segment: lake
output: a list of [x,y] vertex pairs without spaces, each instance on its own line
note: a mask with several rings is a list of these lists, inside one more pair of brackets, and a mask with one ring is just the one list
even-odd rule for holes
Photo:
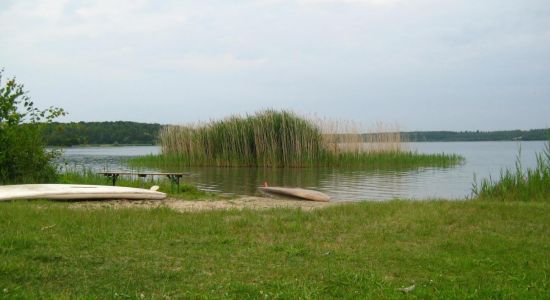
[[[532,167],[536,164],[535,154],[542,152],[546,144],[545,140],[530,142],[450,142],[408,143],[410,149],[423,153],[455,153],[464,156],[466,160],[464,164],[450,168],[437,168],[433,167],[408,170],[376,170],[317,168],[266,169],[262,168],[190,168],[163,170],[151,169],[147,171],[176,171],[190,173],[190,177],[185,177],[184,181],[205,190],[238,195],[253,195],[257,193],[256,188],[266,182],[273,186],[295,186],[319,190],[328,194],[336,201],[377,200],[381,201],[395,198],[412,199],[431,199],[435,198],[462,199],[470,195],[475,176],[479,180],[483,178],[498,178],[500,171],[505,168],[512,168],[521,149],[521,160],[523,168]],[[63,169],[78,169],[87,168],[95,171],[112,170],[133,170],[124,164],[126,159],[135,156],[159,153],[160,148],[156,146],[131,146],[127,147],[86,147],[64,148],[60,164]]]

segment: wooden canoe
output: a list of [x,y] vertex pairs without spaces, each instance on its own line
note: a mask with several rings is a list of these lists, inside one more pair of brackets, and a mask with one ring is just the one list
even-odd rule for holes
[[327,202],[331,199],[329,196],[321,192],[306,189],[298,188],[274,187],[259,187],[259,190],[265,193],[285,196],[297,198],[305,200]]
[[23,185],[10,185],[0,186],[0,201],[5,200],[28,199],[42,199],[65,200],[94,199],[94,200],[105,199],[130,199],[134,200],[141,199],[147,199],[158,200],[166,198],[165,193],[144,189],[115,186],[91,185],[61,184],[27,184]]

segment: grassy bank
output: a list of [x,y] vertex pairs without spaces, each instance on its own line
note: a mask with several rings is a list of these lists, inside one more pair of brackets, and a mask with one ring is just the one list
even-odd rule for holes
[[521,152],[518,156],[515,169],[507,169],[501,171],[499,178],[495,179],[485,179],[478,183],[474,183],[473,192],[476,198],[484,200],[518,201],[543,201],[550,202],[550,140],[546,146],[545,150],[541,153],[537,154],[537,164],[535,168],[524,169],[521,164],[520,158]]
[[244,117],[235,117],[194,126],[172,126],[164,127],[159,137],[162,148],[162,155],[152,155],[131,160],[134,166],[219,166],[304,167],[391,167],[450,166],[458,164],[464,159],[458,155],[436,154],[421,154],[403,149],[399,133],[391,132],[373,134],[374,142],[365,144],[361,135],[357,133],[335,134],[342,130],[338,124],[328,123],[324,131],[323,126],[290,112],[282,111],[266,111]]
[[217,211],[205,213],[178,213],[165,209],[82,210],[68,208],[69,203],[33,202],[0,203],[0,297],[12,298],[154,298],[400,298],[405,295],[398,288],[415,285],[415,289],[407,295],[414,298],[550,298],[550,262],[547,257],[550,249],[550,203],[496,202],[471,201],[467,202],[408,202],[394,201],[385,203],[363,203],[340,206],[307,213],[295,210],[245,211]]

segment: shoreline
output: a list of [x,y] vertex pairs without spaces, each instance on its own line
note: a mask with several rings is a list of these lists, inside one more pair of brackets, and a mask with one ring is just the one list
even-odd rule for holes
[[[106,148],[129,147],[150,147],[154,146],[161,147],[161,144],[78,144],[76,145],[65,146],[55,145],[47,145],[46,147],[51,149],[68,148]],[[542,139],[518,140],[508,139],[504,140],[500,140],[496,139],[492,140],[445,140],[442,141],[436,140],[418,141],[420,140],[405,141],[403,142],[404,144],[411,143],[460,143],[467,142],[472,143],[495,142],[539,142],[548,140],[544,139],[540,138]]]

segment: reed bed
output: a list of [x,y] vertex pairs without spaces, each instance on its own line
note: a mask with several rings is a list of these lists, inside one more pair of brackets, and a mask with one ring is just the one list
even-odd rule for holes
[[483,180],[479,183],[475,180],[472,190],[474,196],[479,199],[486,200],[519,201],[550,201],[550,136],[549,141],[542,153],[537,154],[537,164],[535,168],[524,169],[520,161],[521,151],[518,155],[516,162],[515,169],[508,169],[501,171],[500,176],[496,181],[490,178]]
[[206,166],[231,167],[235,166],[260,167],[301,167],[324,166],[328,167],[349,166],[380,166],[384,165],[397,166],[448,166],[462,162],[461,156],[442,154],[429,155],[407,151],[396,127],[389,127],[379,123],[372,134],[367,135],[367,140],[361,133],[362,127],[352,122],[342,122],[300,117],[294,112],[267,110],[251,115],[235,116],[222,120],[183,126],[168,126],[162,129],[159,138],[162,149],[162,155],[153,155],[132,159],[131,164],[139,166]]
[[320,158],[323,149],[322,134],[316,126],[290,112],[266,111],[262,113],[245,117],[234,116],[220,121],[213,121],[209,123],[187,126],[168,126],[162,130],[159,137],[162,148],[162,155],[166,157],[177,157],[180,163],[191,165],[204,166],[297,166],[305,164],[312,164]]

